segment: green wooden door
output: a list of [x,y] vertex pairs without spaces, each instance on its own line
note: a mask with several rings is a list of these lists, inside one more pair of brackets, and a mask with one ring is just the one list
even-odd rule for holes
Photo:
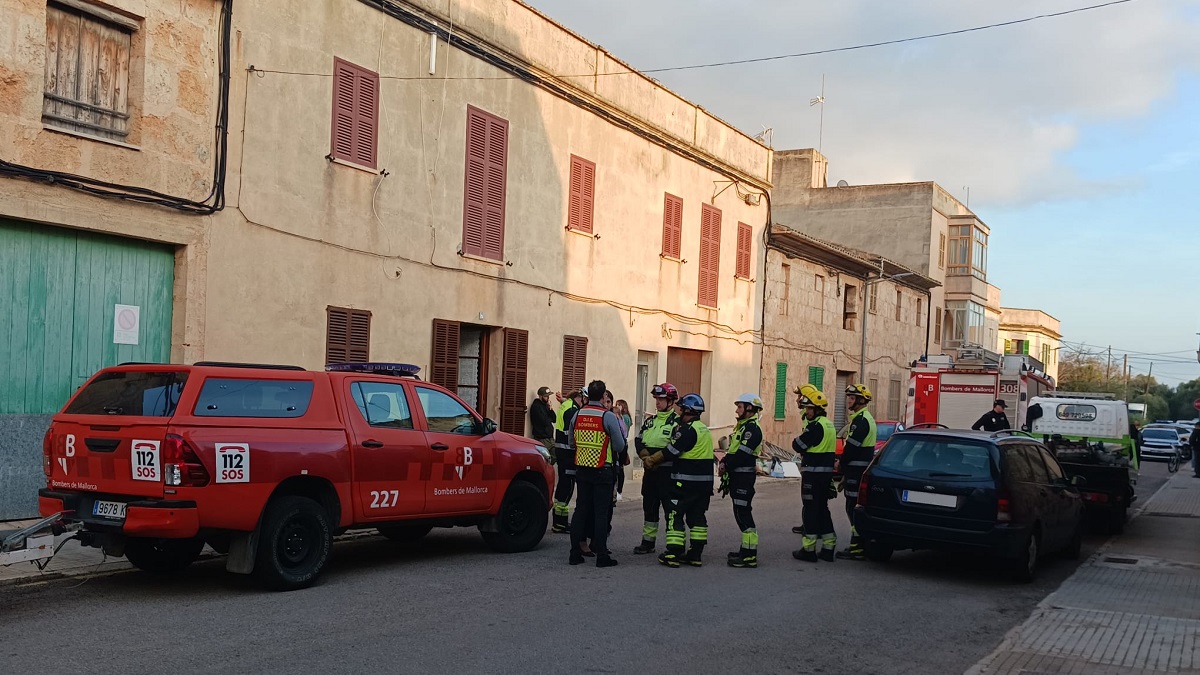
[[[99,369],[125,361],[168,362],[170,357],[171,319],[173,291],[174,251],[168,246],[55,227],[0,219],[0,373],[0,416],[56,413],[78,386]],[[136,344],[116,344],[114,338],[115,309],[117,304],[135,306],[141,311]]]

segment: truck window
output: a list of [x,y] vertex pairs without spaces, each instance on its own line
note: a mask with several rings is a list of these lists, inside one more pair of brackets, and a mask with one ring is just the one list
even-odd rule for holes
[[403,385],[377,382],[354,382],[351,386],[352,396],[360,413],[368,424],[373,427],[404,429],[415,429]]
[[1073,421],[1094,421],[1097,417],[1097,410],[1095,406],[1084,404],[1059,404],[1056,409],[1056,415],[1060,420]]
[[314,387],[312,381],[209,378],[205,381],[198,398],[193,415],[200,417],[275,418],[301,418],[309,407]]
[[80,392],[65,410],[65,414],[88,415],[170,417],[174,412],[188,375],[186,371],[149,372],[115,371],[100,374]]
[[423,387],[417,387],[418,397],[427,421],[428,431],[436,433],[450,433],[468,435],[477,435],[476,420],[473,414],[459,402],[443,392]]

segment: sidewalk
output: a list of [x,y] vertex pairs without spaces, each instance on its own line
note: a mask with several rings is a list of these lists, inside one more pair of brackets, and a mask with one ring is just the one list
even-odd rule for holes
[[967,675],[1037,674],[1066,673],[1088,675],[1171,673],[1200,673],[1200,480],[1193,477],[1191,471],[1180,469],[1146,505],[1126,529],[1126,533],[1108,542],[1038,607],[1026,622],[1011,632],[993,653],[967,671]]

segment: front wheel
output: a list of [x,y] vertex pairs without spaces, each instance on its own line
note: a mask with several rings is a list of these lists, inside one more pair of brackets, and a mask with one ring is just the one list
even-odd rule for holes
[[506,493],[497,517],[497,531],[493,532],[482,531],[482,536],[489,547],[496,551],[506,553],[523,552],[531,550],[543,539],[547,528],[548,516],[547,496],[533,484],[519,481],[511,484]]
[[332,532],[329,515],[323,507],[311,499],[290,495],[274,499],[268,506],[260,533],[254,573],[261,583],[272,589],[284,591],[303,588],[313,584],[329,560],[332,544]]
[[168,574],[182,570],[194,562],[201,552],[204,542],[199,539],[148,539],[132,538],[126,541],[124,553],[129,562],[142,571],[154,574]]

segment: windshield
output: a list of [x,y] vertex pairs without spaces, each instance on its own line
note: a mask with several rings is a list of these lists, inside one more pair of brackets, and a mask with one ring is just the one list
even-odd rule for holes
[[158,371],[154,372],[114,371],[103,373],[94,378],[75,398],[65,410],[65,414],[124,416],[169,417],[174,413],[187,377],[187,372]]
[[1143,439],[1166,440],[1173,441],[1177,441],[1179,437],[1176,431],[1168,429],[1156,428],[1150,428],[1143,430],[1142,435]]
[[938,478],[952,480],[987,479],[992,477],[992,461],[990,445],[961,439],[920,436],[901,434],[890,440],[876,464],[883,469],[920,478]]
[[895,432],[897,424],[893,423],[881,423],[877,425],[877,442],[887,441]]

